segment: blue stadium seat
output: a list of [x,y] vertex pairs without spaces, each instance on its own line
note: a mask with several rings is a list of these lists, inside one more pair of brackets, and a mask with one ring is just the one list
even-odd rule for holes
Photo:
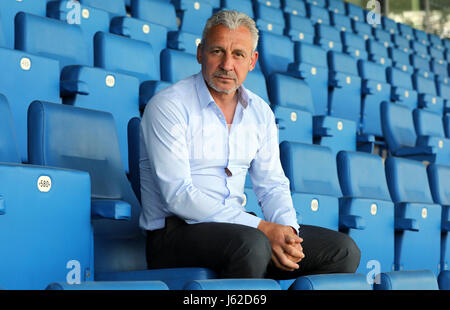
[[89,174],[85,172],[62,169],[12,164],[0,164],[0,180],[2,184],[0,191],[0,241],[2,245],[2,262],[0,266],[0,286],[6,289],[17,290],[43,290],[50,282],[61,281],[92,281],[94,269],[92,247],[92,237],[90,197],[90,183]]
[[399,271],[387,272],[381,273],[379,283],[374,283],[374,290],[437,290],[439,289],[437,280],[435,275],[431,271],[427,270],[421,270],[419,271]]
[[347,32],[342,33],[342,39],[343,49],[344,53],[358,59],[364,59],[364,60],[368,59],[368,54],[366,48],[366,43],[364,39],[360,36],[350,31],[345,31]]
[[348,234],[356,243],[361,250],[361,260],[357,272],[366,274],[372,263],[376,262],[380,268],[378,272],[385,272],[392,271],[394,267],[394,207],[388,190],[382,157],[369,153],[343,151],[338,153],[337,158],[338,175],[343,196],[340,200],[340,230]]
[[287,17],[290,15],[305,17],[307,16],[306,6],[304,1],[302,0],[282,0],[281,5],[283,12],[289,14],[284,16]]
[[125,16],[126,14],[126,8],[125,1],[123,0],[110,0],[106,1],[100,0],[79,0],[81,4],[88,6],[106,11],[110,14],[111,18],[115,16]]
[[346,5],[346,15],[358,22],[365,23],[365,17],[364,12],[362,8],[356,5],[355,5],[348,2],[344,5]]
[[446,114],[444,117],[444,127],[445,133],[447,138],[450,138],[450,114]]
[[427,60],[431,60],[429,59],[431,58],[428,52],[428,46],[416,41],[411,41],[411,47],[413,51],[414,51],[416,55]]
[[34,100],[47,100],[55,102],[59,102],[60,85],[59,82],[60,73],[58,61],[51,59],[26,53],[21,51],[0,48],[0,66],[2,69],[0,73],[0,94],[2,94],[8,99],[14,122],[19,150],[20,161],[26,163],[28,158],[27,153],[27,112],[29,104]]
[[75,169],[89,172],[91,179],[92,220],[94,235],[94,251],[95,273],[94,277],[96,281],[109,281],[162,280],[171,288],[182,288],[185,282],[189,280],[209,278],[214,275],[210,270],[198,268],[146,270],[145,251],[145,237],[138,225],[140,210],[140,205],[126,177],[121,158],[114,119],[110,113],[75,107],[35,101],[29,108],[29,136],[30,162],[34,164]]
[[295,57],[296,61],[290,65],[288,69],[291,74],[305,81],[311,89],[312,93],[314,93],[313,101],[314,105],[314,111],[315,115],[328,115],[328,76],[327,55],[326,51],[315,45],[297,42],[295,45]]
[[430,56],[432,60],[441,60],[441,61],[445,60],[444,54],[443,50],[438,49],[433,46],[429,46],[428,49],[429,56]]
[[208,280],[195,280],[188,283],[184,286],[184,290],[249,290],[281,290],[280,286],[277,281],[269,279],[212,279]]
[[414,39],[414,35],[413,28],[409,25],[401,23],[399,23],[399,33],[408,40],[410,40]]
[[390,58],[392,59],[392,67],[396,68],[402,71],[410,74],[410,75],[414,73],[414,69],[410,63],[409,58],[410,54],[409,53],[397,48],[392,48],[392,47],[388,49]]
[[369,54],[369,60],[371,61],[382,65],[388,67],[392,65],[392,61],[389,57],[388,50],[383,44],[373,39],[368,39],[367,41],[366,39],[367,50]]
[[255,214],[257,216],[263,219],[264,219],[264,216],[260,207],[258,199],[256,195],[251,187],[245,187],[244,190],[244,199],[242,204],[245,208],[247,212],[251,212]]
[[[109,112],[113,115],[116,125],[122,160],[126,173],[129,173],[128,148],[128,125],[131,119],[135,117],[140,117],[139,110],[139,81],[135,77],[107,71],[99,68],[76,66],[70,66],[63,69],[61,76],[61,83],[63,91],[63,103],[79,107]],[[75,82],[78,87],[70,88]],[[81,89],[83,86],[86,90]]]
[[254,18],[254,14],[253,10],[252,1],[250,0],[222,0],[221,10],[236,10],[240,12],[242,12],[248,15],[249,17]]
[[450,271],[446,270],[442,270],[438,277],[438,281],[439,289],[442,290],[450,290]]
[[399,31],[397,23],[392,19],[389,18],[385,16],[381,16],[381,21],[383,29],[392,35],[394,35],[398,33]]
[[[395,271],[414,270],[421,270],[426,269],[431,271],[437,276],[440,271],[441,214],[441,206],[433,203],[428,181],[426,169],[422,162],[396,157],[386,157],[385,166],[387,181],[392,200],[395,204]],[[428,253],[425,256],[417,255],[418,247],[422,253]]]
[[[381,106],[381,117],[383,134],[390,153],[394,156],[409,158],[421,161],[424,160],[431,162],[448,164],[450,160],[448,153],[448,143],[442,138],[434,136],[416,134],[416,130],[414,123],[413,111],[406,106],[399,104],[383,102]],[[440,117],[438,117],[439,126],[443,123]],[[436,130],[428,130],[423,133],[429,133]]]
[[105,32],[99,32],[95,35],[94,42],[94,62],[95,66],[108,70],[134,76],[138,78],[140,83],[149,80],[159,80],[155,58],[152,46],[148,43]]
[[254,69],[253,71],[249,71],[246,77],[244,84],[245,88],[251,91],[261,97],[265,102],[269,104],[269,100],[267,88],[266,81],[264,76],[260,70]]
[[421,108],[438,113],[442,115],[444,108],[444,102],[443,98],[439,97],[437,93],[436,83],[435,83],[434,79],[428,79],[417,73],[412,75],[414,89],[418,92],[418,106]]
[[342,14],[330,12],[331,18],[331,25],[332,25],[337,29],[343,32],[353,32],[352,29],[352,24],[351,19],[347,16]]
[[313,24],[324,24],[329,25],[331,24],[330,15],[329,11],[323,7],[309,3],[306,4],[308,16]]
[[[430,44],[428,34],[425,32],[416,28],[413,28],[413,31],[415,39],[422,44],[427,46]],[[410,41],[413,42],[414,42],[414,40]]]
[[387,48],[391,47],[394,45],[391,40],[391,34],[387,31],[380,28],[373,28],[373,35],[376,40],[382,44]]
[[366,134],[371,134],[377,137],[382,137],[381,121],[380,116],[380,105],[382,101],[390,101],[391,93],[391,85],[387,83],[386,72],[386,68],[383,66],[369,61],[361,60],[358,64],[360,76],[362,79],[362,110],[361,131]]
[[279,35],[283,35],[285,26],[285,21],[282,9],[267,6],[264,4],[256,2],[254,5],[255,20],[257,28],[261,31],[267,31]]
[[429,36],[429,41],[432,47],[433,47],[441,51],[443,51],[445,47],[444,46],[443,40],[438,36],[430,33]]
[[289,64],[294,61],[294,44],[288,37],[274,34],[266,32],[261,32],[259,42],[259,48],[260,63],[262,71],[267,79],[272,73],[287,73]]
[[16,49],[37,55],[57,59],[60,63],[60,68],[70,65],[78,65],[93,66],[92,57],[89,53],[83,34],[81,27],[77,25],[70,25],[65,22],[53,19],[20,12],[17,16],[15,22],[16,39],[15,44]]
[[205,1],[185,0],[173,0],[172,3],[174,4],[176,11],[176,15],[180,23],[178,29],[184,32],[188,32],[194,34],[201,34],[208,18],[213,14],[213,8],[211,4]]
[[292,196],[299,224],[315,225],[335,230],[338,230],[339,218],[339,203],[338,198],[342,196],[338,178],[335,157],[332,151],[327,147],[315,145],[284,141],[280,145],[280,157],[283,168],[286,175],[289,179]]
[[[442,115],[434,112],[422,109],[416,109],[413,111],[413,115],[416,132],[420,139],[424,139],[429,140],[428,144],[436,145],[437,143],[437,148],[439,148],[439,156],[443,158],[440,160],[436,159],[437,162],[447,163],[450,164],[450,139],[446,138],[442,120]],[[437,142],[430,142],[433,140],[437,140]]]
[[390,67],[391,68],[387,68],[387,81],[392,85],[391,92],[391,101],[403,104],[407,106],[411,109],[417,108],[418,104],[418,94],[413,88],[412,82],[411,75],[398,69]]
[[286,26],[284,34],[289,37],[293,41],[299,41],[308,43],[313,44],[314,42],[315,30],[312,23],[310,19],[305,17],[293,15],[294,14],[286,14],[285,16],[286,22]]
[[418,74],[424,77],[425,78],[433,79],[434,75],[431,71],[430,64],[429,60],[426,59],[415,54],[411,54],[410,57],[410,62],[414,69],[414,73]]
[[441,93],[439,89],[440,84],[444,84],[450,87],[450,83],[449,74],[447,69],[448,65],[446,61],[442,60],[432,60],[430,64],[432,73],[434,74],[436,83],[438,87],[438,94],[441,95]]
[[328,64],[330,73],[329,84],[329,113],[334,116],[354,121],[359,127],[361,112],[361,79],[359,76],[357,62],[352,56],[332,51],[328,53]]
[[176,12],[174,5],[168,1],[139,0],[131,0],[131,13],[132,17],[133,17],[147,21],[164,26],[170,31],[178,31]]
[[[73,1],[52,1],[48,3],[47,16],[67,23],[77,25],[81,28],[88,52],[89,56],[89,63],[93,63],[94,51],[94,34],[99,31],[109,32],[110,28],[110,17],[109,13],[100,9],[81,5],[77,8]],[[75,5],[76,14],[72,13]]]
[[372,27],[368,24],[364,22],[359,22],[354,19],[352,19],[352,24],[353,32],[366,40],[370,39],[368,38],[373,38],[372,33]]
[[164,282],[160,281],[98,281],[93,282],[85,282],[78,284],[69,284],[65,282],[58,282],[50,283],[46,288],[46,290],[87,290],[91,291],[96,290],[108,291],[117,290],[168,290],[168,286]]
[[15,127],[13,117],[9,105],[7,98],[3,95],[0,94],[0,162],[17,163],[21,163],[17,142]]
[[281,1],[279,0],[269,0],[271,1],[263,0],[252,0],[254,5],[260,3],[265,5],[269,7],[277,8],[277,9],[281,7]]
[[326,7],[326,0],[303,0],[307,3],[314,6],[322,7]]
[[[442,209],[442,217],[441,226],[442,230],[441,235],[441,253],[440,257],[441,267],[441,274],[443,278],[447,278],[443,273],[450,273],[449,269],[450,251],[450,239],[449,235],[450,227],[450,193],[448,190],[448,185],[450,181],[450,167],[446,165],[429,164],[427,168],[428,179],[432,196],[435,203],[441,205]],[[447,284],[447,289],[450,289],[450,281]]]
[[371,285],[367,282],[365,275],[361,274],[322,274],[320,275],[314,275],[304,276],[297,278],[290,288],[290,290],[351,290],[349,291],[358,290],[370,290],[372,289]]
[[329,51],[333,51],[342,52],[343,49],[341,40],[340,31],[332,26],[324,24],[315,24],[315,44],[318,45],[325,50]]
[[[391,40],[395,48],[399,49],[407,53],[412,53],[413,51],[411,48],[409,40],[403,36],[396,34],[398,35],[392,35]],[[409,59],[408,62],[409,64]]]
[[196,73],[200,72],[201,66],[194,55],[186,53],[176,50],[167,48],[162,51],[161,56],[161,79],[166,82],[173,83],[188,77]]
[[35,15],[44,16],[46,15],[46,2],[42,1],[1,1],[4,2],[0,6],[0,25],[1,23],[0,29],[3,29],[3,43],[1,46],[13,49],[15,46],[15,16],[20,12],[25,12],[30,13]]
[[110,29],[111,33],[117,34],[137,40],[140,40],[151,44],[155,58],[155,64],[158,76],[160,75],[160,56],[161,52],[167,45],[167,36],[168,32],[167,27],[146,21],[125,16],[112,18]]
[[346,11],[345,4],[345,2],[341,0],[328,0],[328,4],[327,9],[331,12],[332,12],[336,14],[340,14],[345,15]]
[[192,34],[187,32],[179,31],[170,31],[168,34],[168,38],[167,47],[173,49],[179,50],[193,55],[197,55],[197,46],[201,43],[201,39],[202,35],[200,34]]

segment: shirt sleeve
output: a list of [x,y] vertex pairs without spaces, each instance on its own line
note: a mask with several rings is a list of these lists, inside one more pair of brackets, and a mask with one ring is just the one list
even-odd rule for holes
[[262,211],[266,220],[272,222],[293,227],[298,233],[299,229],[299,225],[296,217],[296,213],[293,204],[289,186],[289,180],[285,175],[281,165],[278,138],[278,132],[273,114],[270,110],[269,117],[265,131],[262,135],[260,145],[256,155],[251,164],[249,171],[250,178],[252,182],[254,191],[262,208]]
[[259,225],[260,219],[237,208],[225,207],[223,201],[214,198],[203,192],[193,184],[190,171],[189,152],[186,136],[188,129],[187,114],[182,105],[166,97],[160,96],[149,102],[150,108],[144,115],[142,121],[143,136],[151,165],[155,173],[157,183],[169,212],[189,222],[224,222],[240,224],[255,227]]

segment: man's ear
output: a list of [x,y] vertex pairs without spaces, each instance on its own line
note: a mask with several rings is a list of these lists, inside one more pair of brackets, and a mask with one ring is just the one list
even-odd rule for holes
[[256,65],[258,58],[259,55],[257,51],[253,51],[255,52],[252,52],[251,61],[249,71],[253,71]]
[[202,53],[203,45],[201,42],[197,47],[197,60],[200,65],[201,63],[202,57]]

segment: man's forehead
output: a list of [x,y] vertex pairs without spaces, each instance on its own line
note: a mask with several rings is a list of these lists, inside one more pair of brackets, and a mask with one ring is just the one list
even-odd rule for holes
[[223,25],[216,25],[209,30],[206,36],[206,40],[208,45],[215,45],[223,41],[228,41],[232,39],[233,43],[244,45],[249,45],[250,49],[252,46],[252,37],[250,32],[248,28],[244,26],[240,26],[235,29],[230,29]]

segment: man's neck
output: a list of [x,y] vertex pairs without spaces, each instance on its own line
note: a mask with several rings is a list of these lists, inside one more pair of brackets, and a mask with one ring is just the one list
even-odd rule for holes
[[227,93],[219,92],[215,90],[208,86],[209,91],[215,102],[222,110],[225,109],[235,108],[238,102],[238,89],[233,92],[228,94]]

